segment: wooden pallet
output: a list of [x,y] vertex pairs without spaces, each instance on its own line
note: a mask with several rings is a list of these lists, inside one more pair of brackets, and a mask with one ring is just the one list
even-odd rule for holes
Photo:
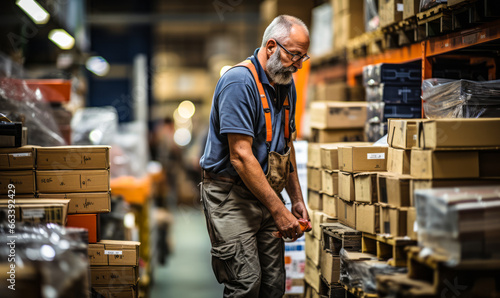
[[447,257],[435,254],[422,254],[422,247],[413,246],[407,248],[408,258],[408,277],[412,279],[425,281],[431,284],[435,294],[441,295],[454,289],[465,295],[459,297],[500,297],[500,292],[496,288],[496,284],[500,284],[500,260],[473,260],[461,262],[458,266],[450,267],[447,263]]
[[353,59],[381,53],[385,49],[384,38],[384,34],[381,29],[376,31],[368,32],[362,34],[348,41],[346,49],[346,55],[348,59]]
[[[345,285],[343,286],[345,290],[345,291],[351,294],[352,296],[362,298],[377,298],[378,296],[377,294],[367,293],[366,293],[360,288],[353,288]],[[346,296],[349,297],[349,295]]]
[[378,259],[383,260],[388,260],[388,264],[392,266],[399,267],[403,267],[407,266],[407,254],[405,250],[407,246],[415,245],[417,242],[406,237],[394,237],[380,234],[376,235],[366,233],[362,233],[362,252],[367,253],[372,253],[376,255]]
[[417,35],[414,31],[418,28],[416,16],[414,16],[402,21],[401,21],[383,29],[384,37],[384,42],[385,48],[395,48],[414,43],[417,41]]
[[343,286],[339,283],[335,283],[329,284],[327,280],[325,280],[321,275],[322,282],[324,286],[324,290],[323,288],[322,291],[327,293],[322,293],[323,297],[334,298],[344,298],[345,296],[345,292],[346,292]]
[[441,4],[431,8],[416,15],[417,21],[417,28],[415,32],[416,38],[419,41],[430,37],[437,36],[441,35],[452,30],[452,19],[451,10],[447,9],[446,4]]
[[430,283],[423,281],[410,279],[406,274],[395,274],[393,275],[381,275],[377,276],[377,294],[381,297],[408,298],[425,298],[436,297],[432,286]]
[[323,247],[326,251],[335,255],[339,255],[341,248],[343,248],[348,251],[359,251],[361,248],[361,237],[362,233],[358,231],[344,225],[340,223],[324,223],[321,224],[323,236],[322,239]]

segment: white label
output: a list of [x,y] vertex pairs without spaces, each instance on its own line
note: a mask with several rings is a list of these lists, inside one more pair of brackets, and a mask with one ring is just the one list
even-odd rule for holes
[[15,153],[11,155],[16,158],[19,157],[30,157],[31,155],[31,153]]
[[400,12],[404,11],[404,7],[403,3],[398,3],[397,6],[397,11]]
[[415,221],[413,226],[413,230],[414,232],[418,232],[418,225],[417,221]]
[[368,153],[367,155],[367,159],[371,160],[372,159],[385,159],[385,153]]
[[45,210],[43,209],[23,209],[22,213],[23,215],[23,217],[32,218],[44,218],[45,216]]
[[122,255],[122,251],[112,250],[105,250],[104,253],[106,255]]
[[413,140],[417,140],[417,135],[415,133],[413,136]]

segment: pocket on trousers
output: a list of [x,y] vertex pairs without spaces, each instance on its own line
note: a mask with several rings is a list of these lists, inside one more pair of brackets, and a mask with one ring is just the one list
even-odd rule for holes
[[215,274],[216,278],[219,283],[224,283],[236,280],[247,276],[251,273],[248,267],[248,265],[243,252],[241,242],[237,241],[237,242],[226,243],[212,247],[211,251],[212,257],[212,267]]

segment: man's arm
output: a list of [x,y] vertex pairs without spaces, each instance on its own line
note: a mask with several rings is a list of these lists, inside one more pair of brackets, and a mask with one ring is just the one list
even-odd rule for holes
[[289,212],[280,199],[269,184],[259,163],[252,151],[253,138],[249,136],[241,134],[227,134],[230,152],[230,160],[232,164],[245,184],[249,189],[266,207],[270,212],[273,217],[278,229],[285,238],[291,238],[294,240],[300,237],[303,233],[300,228],[297,218]]
[[290,158],[292,164],[295,172],[290,173],[288,182],[286,188],[288,194],[291,200],[292,204],[292,212],[297,218],[301,218],[309,220],[309,216],[303,199],[301,188],[299,183],[298,174],[297,175],[298,170],[296,162],[296,157],[293,142],[291,142],[290,149],[291,149]]

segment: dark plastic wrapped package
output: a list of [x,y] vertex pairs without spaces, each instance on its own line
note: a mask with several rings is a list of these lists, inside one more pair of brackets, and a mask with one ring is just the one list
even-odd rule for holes
[[406,119],[421,118],[421,105],[407,105],[389,104],[385,104],[384,109],[384,117],[383,121],[386,121],[391,118],[402,118]]
[[435,78],[424,80],[422,87],[423,89],[423,106],[426,117],[431,119],[442,118],[477,118],[500,117],[500,80],[479,82],[466,80],[460,80],[438,79]]
[[392,85],[416,86],[420,86],[421,82],[421,65],[414,63],[399,64],[383,63],[378,64],[368,65],[363,68],[363,86],[370,86],[379,85],[382,83],[388,83]]
[[[11,227],[4,223],[0,225],[0,241],[5,244],[15,242],[15,246],[0,245],[0,268],[11,268],[15,263],[15,273],[4,272],[0,273],[0,277],[8,276],[0,279],[0,297],[41,297],[45,298],[82,297],[89,297],[90,292],[87,230],[82,229],[66,228],[53,224],[32,226],[16,223],[15,233],[11,233]],[[6,286],[12,284],[7,278],[15,278],[15,292]]]
[[408,268],[402,267],[394,267],[389,265],[382,261],[378,261],[374,255],[372,259],[365,258],[363,259],[352,259],[350,255],[352,253],[347,251],[342,248],[340,251],[340,283],[352,288],[361,288],[366,293],[376,293],[376,277],[379,275],[390,275],[398,273],[406,273]]
[[447,0],[420,0],[420,12],[424,11],[428,9],[438,5],[440,4],[447,3]]
[[22,68],[0,54],[0,113],[5,114],[12,122],[22,122],[28,129],[28,144],[32,145],[49,146],[57,146],[66,144],[60,132],[49,104],[48,104],[39,91],[30,89],[22,79],[7,77],[11,75],[22,75]]
[[421,104],[421,86],[402,86],[386,84],[382,83],[382,84],[376,86],[372,86],[366,87],[366,100],[369,102],[384,102],[387,104]]

